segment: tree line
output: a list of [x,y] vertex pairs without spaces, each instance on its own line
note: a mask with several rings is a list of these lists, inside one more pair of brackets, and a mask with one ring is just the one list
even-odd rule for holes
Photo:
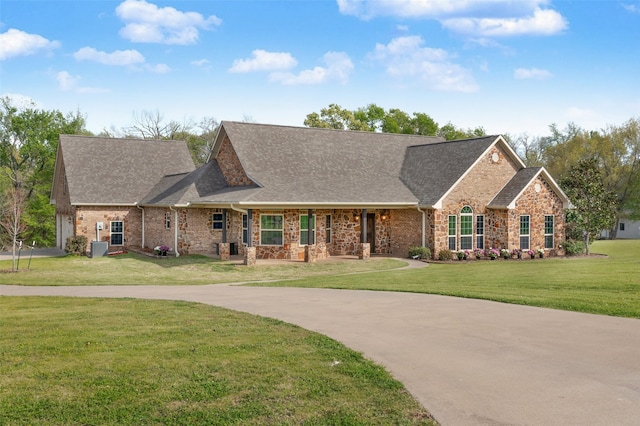
[[[86,129],[86,119],[79,111],[65,114],[57,110],[38,109],[34,104],[19,106],[9,97],[1,97],[0,102],[0,242],[5,248],[15,247],[15,242],[20,239],[29,244],[34,240],[39,247],[55,246],[55,207],[49,204],[59,134],[95,135]],[[586,197],[570,191],[571,185],[586,186],[577,177],[593,170],[595,174],[590,176],[592,187],[594,179],[602,183],[603,194],[613,194],[613,199],[606,202],[609,207],[614,206],[613,212],[602,213],[609,221],[589,221],[592,226],[611,229],[614,235],[617,228],[615,219],[621,215],[634,219],[640,219],[640,117],[621,124],[594,131],[587,131],[571,123],[563,130],[551,124],[549,135],[538,137],[504,135],[528,166],[544,166],[573,199]],[[354,110],[345,109],[336,104],[332,104],[318,112],[309,113],[304,120],[304,126],[337,129],[439,136],[447,140],[484,136],[485,132],[482,126],[464,129],[449,122],[441,126],[426,113],[408,113],[396,108],[387,110],[374,104]],[[198,121],[167,121],[159,111],[144,111],[134,115],[132,125],[120,128],[105,129],[95,136],[141,139],[169,139],[186,141],[196,166],[204,164],[209,155],[219,124],[214,117],[205,117]],[[253,121],[249,116],[243,121]],[[580,218],[574,215],[574,223]]]

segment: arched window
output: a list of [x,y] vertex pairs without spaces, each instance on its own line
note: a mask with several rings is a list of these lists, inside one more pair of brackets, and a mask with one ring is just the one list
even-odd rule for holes
[[464,206],[460,212],[460,246],[461,250],[471,250],[473,247],[473,209],[469,206]]

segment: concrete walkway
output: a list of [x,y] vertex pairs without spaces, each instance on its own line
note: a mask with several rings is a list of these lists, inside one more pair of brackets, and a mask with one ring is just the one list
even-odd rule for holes
[[47,295],[93,297],[127,297],[194,301],[280,319],[335,338],[384,366],[444,425],[640,425],[640,320],[592,315],[442,296],[401,293],[318,289],[242,287],[229,285],[189,286],[26,287],[1,285],[0,295]]

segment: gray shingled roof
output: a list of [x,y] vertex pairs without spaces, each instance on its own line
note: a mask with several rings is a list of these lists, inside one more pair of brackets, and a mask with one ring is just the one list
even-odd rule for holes
[[331,203],[414,204],[418,201],[416,196],[399,180],[407,146],[443,139],[422,136],[266,125],[248,123],[222,122],[223,129],[229,137],[248,176],[262,188],[247,194],[243,201],[259,203]]
[[185,142],[130,139],[121,139],[67,135],[60,135],[59,148],[62,158],[56,160],[64,162],[71,204],[75,205],[86,204],[119,204],[130,205],[140,201],[158,182],[163,176],[194,171],[195,167]]
[[540,167],[532,167],[519,170],[512,178],[494,198],[488,205],[489,208],[508,208],[508,206],[516,200],[516,199],[539,173],[543,169]]
[[227,203],[240,201],[257,188],[256,186],[244,187],[234,187],[228,186],[215,158],[189,174],[182,174],[163,177],[159,182],[139,204],[144,205],[168,206],[179,205],[186,205],[190,203],[201,204]]
[[480,157],[496,140],[499,136],[488,136],[484,137],[427,144],[408,147],[402,168],[401,178],[404,183],[418,198],[420,205],[431,206],[435,205],[455,183]]

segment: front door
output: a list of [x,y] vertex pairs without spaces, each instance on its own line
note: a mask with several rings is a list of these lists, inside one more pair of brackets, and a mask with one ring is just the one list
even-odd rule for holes
[[370,245],[370,252],[371,254],[375,253],[375,217],[375,213],[367,213],[367,241]]

